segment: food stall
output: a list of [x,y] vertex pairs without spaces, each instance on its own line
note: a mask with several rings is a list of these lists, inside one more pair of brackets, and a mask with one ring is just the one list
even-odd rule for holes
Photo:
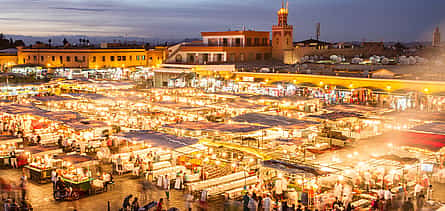
[[5,135],[1,135],[0,138],[0,168],[3,168],[11,166],[10,165],[10,155],[9,155],[11,151],[14,151],[20,148],[22,148],[21,143],[22,143],[22,139],[14,136]]
[[93,189],[93,181],[95,180],[93,177],[95,169],[98,163],[94,158],[86,155],[76,154],[70,154],[58,155],[54,157],[54,166],[57,167],[57,174],[61,177],[63,181],[73,188],[73,192],[79,195],[86,194],[88,195],[92,193]]
[[27,171],[29,179],[38,183],[42,183],[49,182],[51,178],[51,172],[55,169],[52,163],[52,155],[62,154],[62,149],[57,147],[47,146],[30,146],[24,148],[23,152],[25,156],[27,165],[24,167]]
[[[148,178],[156,178],[161,175],[167,175],[172,179],[177,172],[185,171],[185,167],[176,165],[177,152],[174,150],[179,150],[184,147],[191,147],[197,143],[198,139],[187,138],[149,130],[138,130],[116,134],[114,137],[134,143],[142,143],[146,148],[141,150],[117,154],[112,156],[115,162],[119,157],[122,163],[122,171],[133,171],[134,168],[138,168],[138,172],[146,172]],[[137,160],[141,162],[138,167],[134,164]]]

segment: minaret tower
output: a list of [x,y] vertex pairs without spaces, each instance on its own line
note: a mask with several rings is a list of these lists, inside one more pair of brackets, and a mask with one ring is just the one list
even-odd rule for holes
[[433,33],[433,37],[432,46],[435,47],[440,47],[441,39],[441,34],[439,28],[440,27],[436,27],[435,31]]
[[282,0],[282,6],[278,11],[277,13],[278,17],[278,24],[273,26],[272,27],[272,57],[277,60],[281,60],[281,62],[284,58],[283,57],[284,51],[288,50],[292,50],[293,46],[293,27],[292,25],[288,25],[288,1],[286,0],[286,7],[284,4],[284,0]]

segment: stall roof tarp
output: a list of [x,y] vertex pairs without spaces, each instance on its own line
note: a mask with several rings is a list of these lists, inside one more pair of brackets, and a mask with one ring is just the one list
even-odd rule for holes
[[265,114],[259,113],[247,113],[233,118],[231,119],[237,122],[245,122],[249,123],[258,124],[274,127],[282,127],[303,128],[307,128],[320,123],[312,121],[297,120],[299,119],[290,118],[282,116]]
[[54,95],[56,96],[36,96],[32,97],[33,99],[43,102],[60,101],[65,101],[76,100],[75,98],[69,97],[60,96]]
[[418,162],[418,160],[417,158],[403,157],[398,156],[398,155],[391,154],[389,155],[384,155],[377,158],[388,160],[395,161],[405,164],[410,164]]
[[381,112],[386,112],[391,110],[389,109],[379,108],[375,107],[359,105],[335,105],[337,106],[332,106],[327,108],[327,110],[337,112],[346,112],[357,113],[361,113],[374,112],[372,113]]
[[334,121],[339,119],[346,118],[357,117],[359,118],[364,116],[362,115],[357,113],[351,112],[330,112],[332,113],[327,113],[319,115],[309,115],[308,117],[316,118],[320,119],[329,120],[334,120]]
[[53,158],[58,159],[68,162],[69,162],[74,165],[91,161],[92,161],[96,160],[92,157],[86,155],[74,154],[67,154],[63,155],[57,155]]
[[15,136],[4,135],[0,135],[0,144],[10,144],[15,143],[22,142],[22,139]]
[[414,112],[407,111],[403,112],[392,112],[384,114],[383,116],[389,118],[393,119],[412,120],[432,121],[438,121],[445,122],[445,112]]
[[266,161],[262,161],[262,165],[266,167],[273,168],[284,171],[294,174],[305,173],[309,173],[315,176],[319,176],[323,174],[322,172],[312,167],[307,166],[303,166],[295,164],[289,163],[283,161],[277,160],[264,160]]
[[187,111],[195,111],[204,110],[208,110],[211,108],[204,106],[195,106],[183,103],[170,101],[162,101],[154,103],[153,104],[154,106],[163,107],[171,109]]
[[104,128],[109,126],[108,124],[102,121],[94,120],[83,120],[79,121],[75,121],[66,123],[66,125],[67,125],[72,128],[78,130],[83,130],[95,128]]
[[33,154],[38,154],[46,152],[55,151],[53,152],[60,151],[60,152],[63,150],[58,147],[54,146],[28,146],[30,147],[25,147],[25,151],[30,153]]
[[24,115],[26,114],[31,115],[38,116],[54,121],[61,122],[77,130],[82,130],[92,128],[97,128],[109,126],[105,123],[100,121],[93,120],[89,120],[81,116],[79,113],[70,111],[49,111],[41,109],[31,105],[26,105],[12,104],[10,105],[0,106],[0,112],[11,114],[19,114]]
[[79,98],[84,98],[92,100],[98,100],[108,98],[105,96],[100,94],[92,93],[69,93],[68,95]]
[[124,133],[118,134],[117,133],[117,137],[121,137],[135,141],[144,142],[150,144],[154,147],[160,147],[172,149],[175,149],[195,144],[199,141],[196,139],[188,138],[184,137],[180,137],[173,135],[158,132],[149,130],[139,130],[137,131],[132,131]]
[[437,122],[433,123],[429,123],[421,125],[416,126],[410,129],[411,130],[415,131],[431,133],[436,134],[440,134],[445,135],[445,123]]
[[434,134],[426,133],[422,133],[403,131],[398,131],[371,138],[371,140],[378,142],[381,141],[401,146],[413,147],[421,149],[428,150],[433,152],[437,152],[441,150],[445,145],[445,135]]
[[240,96],[241,98],[253,100],[263,100],[280,101],[301,101],[312,100],[310,99],[305,97],[299,96],[284,96],[278,97],[278,96],[260,95],[243,95],[245,96]]
[[174,128],[187,130],[198,131],[200,130],[207,131],[232,132],[233,133],[248,133],[270,128],[271,127],[243,124],[232,124],[216,123],[212,122],[196,121],[185,121],[187,122],[183,122],[174,124],[168,124],[163,126],[169,128]]
[[30,104],[12,104],[8,105],[0,106],[0,112],[11,114],[21,114],[26,115],[24,114],[35,115],[40,115],[47,112],[47,111],[40,109]]

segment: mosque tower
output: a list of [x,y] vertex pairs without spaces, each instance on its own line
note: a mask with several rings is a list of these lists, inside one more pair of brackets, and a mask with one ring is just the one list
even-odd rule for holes
[[284,0],[282,0],[282,6],[277,13],[278,17],[278,24],[273,26],[272,27],[272,57],[277,60],[283,61],[283,56],[285,51],[291,51],[293,48],[293,26],[288,24],[288,0],[286,0],[286,7],[284,4]]

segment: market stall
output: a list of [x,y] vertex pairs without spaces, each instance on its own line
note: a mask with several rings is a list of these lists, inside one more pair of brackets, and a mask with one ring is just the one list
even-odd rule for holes
[[61,154],[63,150],[57,147],[39,146],[28,146],[23,149],[24,157],[22,158],[26,158],[26,166],[24,167],[27,171],[29,179],[38,183],[42,183],[49,182],[51,178],[51,172],[56,169],[53,165],[53,161],[52,159],[53,155]]

